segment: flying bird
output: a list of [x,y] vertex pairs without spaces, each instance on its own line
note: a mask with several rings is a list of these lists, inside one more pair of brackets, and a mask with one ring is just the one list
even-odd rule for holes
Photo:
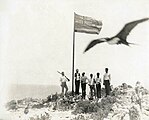
[[133,28],[138,24],[146,21],[149,20],[149,18],[146,18],[142,19],[130,22],[126,24],[125,25],[119,33],[113,37],[109,38],[108,37],[106,38],[102,38],[96,39],[90,42],[88,46],[87,47],[84,52],[88,51],[88,50],[97,44],[105,42],[107,42],[107,43],[112,45],[113,44],[118,44],[116,45],[121,44],[123,44],[129,46],[130,44],[134,44],[135,43],[130,43],[126,41],[127,37]]

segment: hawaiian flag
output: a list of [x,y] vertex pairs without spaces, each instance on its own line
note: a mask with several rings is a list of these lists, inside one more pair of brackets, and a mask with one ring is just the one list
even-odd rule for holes
[[76,14],[74,16],[74,30],[75,32],[79,32],[91,34],[99,34],[101,30],[102,26],[102,21],[91,18],[92,17],[83,16]]

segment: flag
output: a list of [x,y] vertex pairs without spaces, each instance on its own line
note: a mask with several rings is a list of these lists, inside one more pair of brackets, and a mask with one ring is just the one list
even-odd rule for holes
[[100,31],[102,27],[102,21],[93,19],[93,18],[85,16],[80,16],[82,15],[75,14],[74,17],[74,30],[75,32],[79,32],[93,34],[99,34]]

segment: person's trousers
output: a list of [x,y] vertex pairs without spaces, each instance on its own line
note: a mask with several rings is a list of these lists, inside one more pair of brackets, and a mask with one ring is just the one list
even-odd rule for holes
[[80,82],[80,80],[75,80],[75,94],[78,95],[79,95]]
[[86,83],[81,83],[82,93],[82,98],[85,99],[86,93]]
[[107,95],[105,96],[110,95],[110,84],[109,80],[104,80],[105,90],[106,94]]
[[90,85],[90,89],[91,97],[92,99],[95,93],[95,86],[94,85]]
[[97,85],[96,83],[96,87],[97,93],[96,91],[97,95],[97,98],[101,98],[101,84],[99,82]]
[[62,93],[64,96],[64,87],[66,89],[65,94],[66,96],[68,89],[66,82],[62,82],[61,86],[62,88]]

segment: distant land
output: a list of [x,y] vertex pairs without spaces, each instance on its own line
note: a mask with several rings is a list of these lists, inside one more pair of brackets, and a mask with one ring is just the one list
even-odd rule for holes
[[16,99],[21,99],[29,97],[36,98],[47,98],[48,95],[53,94],[57,92],[59,93],[60,91],[60,86],[54,85],[36,85],[20,84],[12,84],[9,90],[8,97],[9,100],[14,100],[12,99],[18,100]]

